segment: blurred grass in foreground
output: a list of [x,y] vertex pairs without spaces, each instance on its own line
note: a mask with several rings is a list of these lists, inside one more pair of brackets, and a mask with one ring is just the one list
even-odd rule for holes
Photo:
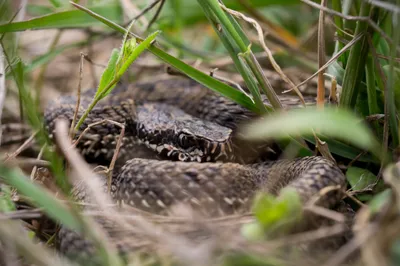
[[[356,166],[350,165],[346,173],[351,193],[367,205],[360,207],[356,222],[361,229],[355,235],[367,234],[371,225],[378,228],[377,234],[389,234],[400,222],[393,213],[398,214],[400,205],[398,204],[399,166],[394,164],[399,147],[400,130],[399,125],[400,95],[399,32],[400,6],[399,1],[391,1],[382,6],[377,2],[332,0],[328,9],[338,12],[335,16],[327,15],[334,25],[335,37],[328,38],[326,54],[331,58],[349,42],[355,38],[362,36],[352,47],[337,58],[327,69],[327,73],[335,77],[341,90],[338,108],[310,109],[286,113],[276,112],[262,104],[261,95],[265,93],[275,109],[280,109],[280,104],[262,69],[266,65],[259,63],[254,54],[263,51],[262,45],[256,41],[255,33],[246,23],[235,18],[224,10],[216,0],[182,1],[175,0],[167,2],[155,24],[144,35],[159,29],[163,31],[157,39],[158,45],[146,46],[147,50],[163,61],[206,86],[257,113],[269,113],[265,119],[253,123],[245,129],[244,137],[250,139],[285,138],[291,140],[300,135],[310,142],[317,143],[314,133],[328,144],[328,151],[341,160],[361,163]],[[15,32],[39,29],[84,29],[94,25],[106,34],[118,32],[122,35],[126,33],[123,18],[124,9],[119,1],[88,1],[87,9],[78,10],[66,1],[53,0],[43,4],[28,4],[27,11],[33,18],[28,20],[13,22],[9,12],[0,12],[1,18],[0,32],[4,49],[12,67],[7,68],[7,78],[16,82],[26,119],[33,128],[39,130],[38,143],[50,145],[42,126],[40,111],[34,100],[37,95],[27,89],[25,75],[35,68],[40,68],[69,49],[86,45],[84,41],[57,47],[24,66],[20,60],[18,44],[13,39]],[[296,1],[245,1],[222,1],[229,8],[243,12],[254,18],[271,34],[266,37],[268,44],[276,47],[275,58],[281,66],[298,66],[316,71],[317,61],[316,47],[306,47],[314,40],[302,38],[318,23],[319,10]],[[46,214],[73,229],[83,228],[82,222],[41,187],[25,177],[18,168],[0,165],[1,180],[29,198],[34,206],[41,207]],[[245,94],[183,62],[181,58],[193,58],[211,62],[215,56],[230,56],[232,63],[229,70],[240,74],[252,95],[251,99]],[[279,202],[263,198],[265,204],[259,204],[255,215],[263,225],[269,225],[294,213],[293,208],[299,210],[295,200]],[[399,246],[400,233],[396,231],[389,238],[369,238],[358,246],[363,255],[375,246],[391,246],[390,252],[374,248],[374,252],[381,252],[386,260],[399,264]],[[67,193],[69,189],[60,157],[47,148],[44,157],[49,160],[59,186]],[[33,241],[24,242],[16,237],[15,242],[18,251],[29,261],[38,265],[59,264],[54,258],[42,260],[26,247],[32,247]],[[245,265],[283,265],[285,260],[279,260],[271,255],[261,259],[256,255],[247,254],[243,256],[237,254]],[[6,213],[13,209],[9,188],[2,189],[1,212]],[[195,46],[190,46],[190,31],[199,24],[204,29]],[[12,10],[7,1],[0,1],[1,10]],[[235,265],[236,261],[227,258],[224,265]],[[0,239],[10,241],[10,236],[0,233]],[[145,40],[136,35],[138,46]],[[262,228],[257,234],[266,233],[268,228]],[[382,114],[384,118],[374,120],[374,116]],[[215,32],[210,32],[208,24],[211,24]],[[135,23],[132,32],[139,31]],[[369,124],[360,121],[367,117]],[[381,216],[380,221],[375,221],[375,216]],[[271,215],[261,215],[272,210]],[[355,16],[365,18],[356,21]],[[151,13],[144,16],[151,19]],[[386,188],[382,181],[389,183]],[[5,220],[2,225],[10,221]]]

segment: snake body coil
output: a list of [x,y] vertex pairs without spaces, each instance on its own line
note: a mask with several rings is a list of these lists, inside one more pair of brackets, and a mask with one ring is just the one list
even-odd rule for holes
[[[117,202],[130,205],[149,212],[161,214],[168,214],[170,206],[180,202],[185,202],[210,215],[225,215],[248,210],[249,203],[256,192],[262,190],[276,194],[284,187],[294,187],[305,202],[328,186],[344,186],[345,178],[340,169],[331,162],[321,157],[312,157],[255,163],[262,147],[253,148],[249,143],[242,144],[235,135],[236,129],[241,123],[255,117],[253,113],[191,80],[185,79],[172,79],[148,83],[136,84],[130,87],[119,86],[105,99],[100,102],[88,116],[77,135],[91,124],[105,120],[112,120],[125,125],[125,134],[117,165],[122,166],[116,169],[112,189],[112,196]],[[91,127],[80,140],[78,147],[88,161],[102,163],[111,161],[120,129],[116,124],[104,122]],[[72,121],[76,101],[75,97],[66,96],[50,104],[45,113],[45,123],[51,133],[54,129],[56,119],[63,118]],[[76,238],[64,235],[61,247],[67,254],[74,245],[75,249],[81,249]],[[338,202],[339,197],[329,193],[320,199],[319,204],[329,207]],[[91,90],[83,95],[78,117],[82,115],[95,91]],[[298,105],[298,101],[290,96],[282,99],[286,109]]]

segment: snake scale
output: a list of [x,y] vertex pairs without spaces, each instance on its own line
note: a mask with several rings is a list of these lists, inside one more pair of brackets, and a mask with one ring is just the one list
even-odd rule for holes
[[[237,213],[248,210],[252,197],[260,190],[278,194],[282,187],[294,187],[305,202],[328,186],[345,186],[345,177],[339,168],[329,160],[316,156],[290,160],[260,161],[263,152],[267,151],[270,144],[260,143],[246,143],[237,136],[237,129],[241,124],[257,116],[241,106],[189,79],[181,78],[173,78],[146,83],[138,83],[127,86],[119,84],[110,95],[98,103],[89,115],[77,134],[91,124],[105,120],[112,120],[125,125],[125,133],[122,147],[119,154],[112,184],[112,196],[115,201],[153,213],[168,215],[170,206],[180,202],[191,204],[198,210],[213,216],[220,216]],[[88,162],[107,164],[111,160],[120,131],[120,127],[112,123],[104,122],[91,127],[89,131],[84,134],[77,147]],[[75,108],[76,96],[64,96],[49,104],[45,112],[45,123],[50,133],[54,131],[55,121],[59,118],[64,118],[71,122]],[[82,249],[75,238],[64,232],[64,240],[61,236],[61,250],[68,253],[75,244],[75,250]],[[95,90],[89,90],[82,95],[78,119],[94,96]],[[339,201],[339,197],[331,194],[320,199],[319,204],[330,208]],[[293,96],[280,97],[285,108],[291,108],[299,105],[299,101]],[[313,102],[314,98],[305,98],[309,102]]]

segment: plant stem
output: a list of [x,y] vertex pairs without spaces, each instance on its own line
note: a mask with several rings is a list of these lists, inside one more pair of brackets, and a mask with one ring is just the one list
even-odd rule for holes
[[[342,89],[342,93],[340,97],[340,103],[342,107],[349,108],[354,108],[358,94],[358,90],[360,86],[361,79],[363,75],[365,68],[365,62],[368,55],[369,47],[366,37],[368,26],[368,21],[358,21],[357,23],[356,30],[354,36],[358,36],[359,34],[363,34],[362,39],[355,43],[350,50],[349,58],[346,67],[343,79]],[[360,12],[360,16],[369,16],[371,11],[371,5],[363,0]]]

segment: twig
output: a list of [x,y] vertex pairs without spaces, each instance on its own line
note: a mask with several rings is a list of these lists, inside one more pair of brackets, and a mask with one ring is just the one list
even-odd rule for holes
[[223,9],[234,16],[242,19],[251,24],[256,30],[258,34],[258,38],[259,42],[263,48],[267,55],[273,67],[284,81],[288,83],[296,93],[299,97],[303,105],[305,106],[305,102],[303,97],[300,91],[296,85],[285,75],[280,67],[276,62],[271,51],[270,50],[266,45],[264,41],[264,36],[263,31],[261,27],[256,20],[246,16],[241,13],[234,10],[228,8],[221,4],[220,5],[222,9]]
[[[380,29],[378,25],[372,21],[371,21],[369,17],[352,16],[348,15],[344,15],[341,13],[331,9],[322,6],[315,3],[310,0],[300,0],[303,2],[311,6],[324,11],[329,14],[333,15],[338,16],[344,19],[349,20],[356,21],[354,20],[361,21],[366,21],[370,27],[371,27],[375,30],[386,40],[391,44],[393,44],[393,40],[381,29]],[[397,50],[400,51],[400,47],[397,46]],[[369,3],[371,3],[370,0]]]
[[38,208],[34,209],[22,210],[19,210],[5,213],[1,213],[0,216],[0,220],[6,220],[13,219],[11,220],[24,219],[37,219],[42,217],[43,216],[43,212],[42,209]]
[[145,8],[128,23],[129,24],[133,21],[141,17],[154,7],[154,6],[160,2],[162,0],[156,0],[151,3]]
[[107,66],[103,64],[97,63],[92,60],[90,56],[81,52],[81,56],[92,65],[103,68],[106,68]]
[[[43,145],[37,157],[37,160],[40,160],[42,158],[44,151],[46,147],[46,143],[45,145]],[[35,165],[32,170],[30,175],[30,179],[33,180],[36,174],[37,170],[37,166]]]
[[[2,113],[4,106],[5,98],[6,94],[5,75],[5,67],[3,55],[3,49],[1,45],[0,47],[0,118],[2,117]],[[1,147],[2,139],[2,131],[1,120],[0,122],[0,145]]]
[[344,223],[346,219],[344,215],[341,213],[322,207],[316,205],[312,205],[310,206],[305,206],[304,209],[306,211],[312,212],[313,213],[340,223]]
[[[307,83],[310,80],[317,76],[319,72],[323,71],[332,63],[338,58],[348,49],[353,45],[359,40],[361,39],[362,35],[358,35],[360,36],[357,36],[353,39],[347,44],[333,57],[329,60],[321,67],[319,68],[320,69],[308,78],[296,86],[299,87],[300,87]],[[288,90],[284,92],[283,92],[284,94],[292,90]]]
[[69,135],[71,139],[73,139],[75,134],[74,130],[75,124],[79,110],[81,98],[81,87],[83,76],[83,60],[85,56],[82,52],[80,57],[79,74],[79,78],[77,92],[77,99],[74,113],[72,121],[70,126]]
[[114,169],[115,164],[118,157],[119,152],[121,147],[125,132],[125,127],[123,124],[115,122],[115,124],[119,126],[121,129],[121,131],[118,140],[116,144],[116,147],[111,161],[109,167],[107,171],[107,176],[108,176],[107,180],[108,192],[111,193],[112,174]]
[[17,150],[10,155],[8,155],[4,162],[6,162],[10,160],[15,159],[20,153],[31,145],[38,132],[37,130],[35,133],[34,133],[26,140],[25,141]]
[[[132,18],[136,15],[134,14],[140,13],[140,9],[136,6],[133,4],[131,0],[120,0],[123,10],[127,17],[128,21],[132,21],[133,20]],[[148,24],[148,23],[147,19],[143,16],[140,17],[136,19],[140,20],[141,24],[144,25]],[[129,23],[127,24],[125,23],[124,27],[127,25],[129,25]],[[129,15],[128,13],[129,11]]]
[[13,160],[9,162],[9,165],[21,167],[21,168],[26,167],[38,166],[41,167],[48,167],[50,166],[50,162],[49,161],[34,159],[36,158],[18,158],[18,157]]
[[369,0],[369,3],[372,5],[382,8],[394,13],[400,13],[400,7],[397,5],[387,2],[376,0]]
[[[320,10],[319,20],[318,25],[318,64],[319,68],[323,67],[324,66],[326,60],[325,55],[326,48],[325,50],[325,38],[324,29],[325,19],[325,15],[323,10]],[[325,99],[325,83],[324,70],[323,70],[318,73],[318,78],[317,99],[317,107],[321,109],[325,108],[324,107]],[[322,0],[321,2],[321,6],[326,7],[327,2],[326,0]]]
[[165,2],[166,2],[165,0],[161,0],[161,1],[160,5],[155,14],[151,20],[146,28],[146,31],[150,28],[152,24],[156,21],[163,7]]

